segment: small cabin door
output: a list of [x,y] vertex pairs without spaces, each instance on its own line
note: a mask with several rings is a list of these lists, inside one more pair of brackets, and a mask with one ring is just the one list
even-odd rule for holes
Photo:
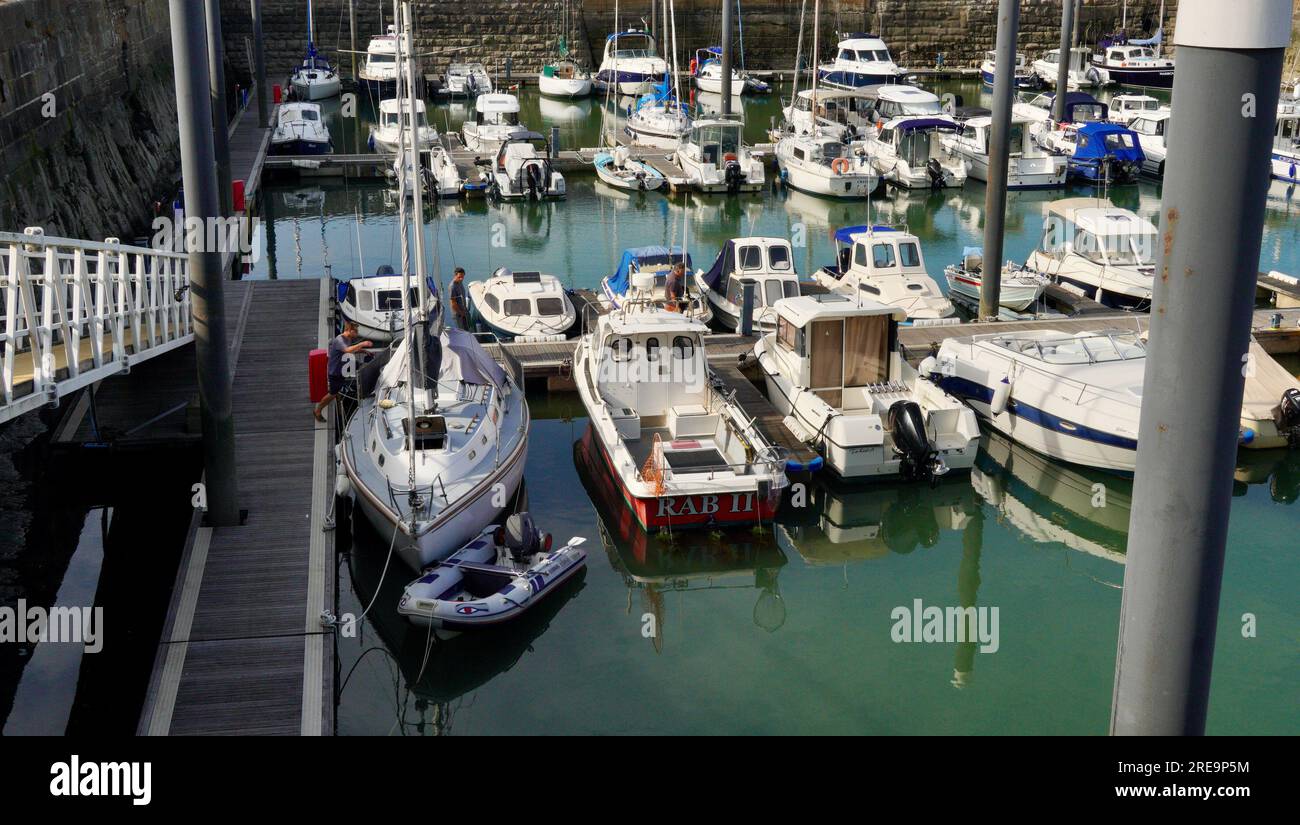
[[810,353],[810,380],[811,388],[828,403],[837,407],[841,405],[842,399],[844,329],[842,319],[812,322],[808,342]]

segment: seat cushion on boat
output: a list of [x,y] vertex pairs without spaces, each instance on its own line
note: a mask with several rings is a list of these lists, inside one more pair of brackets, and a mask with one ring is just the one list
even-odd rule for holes
[[713,448],[703,449],[677,450],[668,449],[664,450],[664,460],[670,470],[675,474],[706,473],[728,469],[727,461],[718,450]]

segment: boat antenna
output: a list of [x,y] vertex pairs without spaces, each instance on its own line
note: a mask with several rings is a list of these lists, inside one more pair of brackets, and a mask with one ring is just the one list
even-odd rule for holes
[[815,0],[814,7],[813,59],[811,69],[811,106],[813,131],[815,132],[817,113],[817,92],[819,68],[819,46],[820,0]]
[[670,32],[671,37],[672,59],[673,92],[674,98],[680,108],[681,102],[679,83],[678,60],[678,46],[676,37],[675,18],[675,2],[672,0],[666,0],[671,17]]
[[355,233],[357,252],[360,265],[360,271],[363,276],[366,272],[363,251],[361,241],[361,235],[362,217],[360,211],[360,205],[359,201],[355,208]]

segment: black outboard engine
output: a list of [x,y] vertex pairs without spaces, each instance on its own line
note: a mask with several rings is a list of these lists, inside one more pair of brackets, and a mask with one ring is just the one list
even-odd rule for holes
[[539,552],[549,549],[550,538],[538,530],[531,516],[526,510],[510,516],[505,523],[503,540],[513,559],[521,562],[526,561]]
[[888,409],[887,420],[893,437],[895,453],[901,456],[900,476],[905,480],[927,480],[934,483],[947,469],[929,442],[920,408],[916,402],[899,400]]
[[725,178],[728,192],[733,193],[737,192],[743,180],[743,175],[739,164],[736,160],[727,161],[725,172]]
[[932,158],[926,163],[926,169],[929,176],[932,188],[942,188],[944,185],[944,172],[941,164],[938,159]]
[[526,178],[525,186],[529,199],[541,201],[544,191],[544,185],[542,178],[544,171],[538,163],[529,163],[524,167],[524,171]]
[[1277,423],[1279,431],[1287,436],[1289,446],[1293,448],[1300,447],[1300,389],[1290,388],[1285,391],[1279,404],[1277,416]]

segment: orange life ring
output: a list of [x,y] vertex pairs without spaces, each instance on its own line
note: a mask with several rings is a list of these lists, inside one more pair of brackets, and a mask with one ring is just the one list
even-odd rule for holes
[[848,172],[851,165],[848,158],[840,157],[834,159],[831,164],[832,171],[839,174],[843,174]]

